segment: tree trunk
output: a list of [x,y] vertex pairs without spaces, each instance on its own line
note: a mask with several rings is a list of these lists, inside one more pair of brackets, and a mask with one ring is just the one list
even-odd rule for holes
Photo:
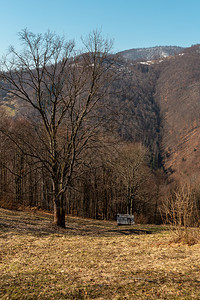
[[64,208],[60,205],[59,205],[54,202],[54,224],[55,224],[60,227],[65,228],[65,212]]
[[133,208],[134,198],[132,194],[130,204],[130,214],[133,215]]
[[131,206],[131,197],[130,188],[131,187],[127,186],[127,214],[130,214]]
[[54,212],[54,224],[58,225],[57,226],[65,228],[65,212],[63,194],[59,195],[60,188],[60,184],[56,183],[54,183],[53,186],[53,194]]
[[157,214],[158,202],[158,198],[156,197],[155,209],[154,214],[154,224],[156,224],[157,220]]

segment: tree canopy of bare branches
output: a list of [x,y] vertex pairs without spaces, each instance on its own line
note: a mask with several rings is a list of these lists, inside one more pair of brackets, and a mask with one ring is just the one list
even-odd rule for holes
[[1,62],[1,75],[0,88],[7,92],[7,96],[15,98],[28,108],[34,117],[28,117],[28,126],[32,130],[27,130],[28,134],[16,138],[16,134],[11,136],[20,149],[22,143],[26,143],[26,151],[25,155],[35,157],[36,161],[44,166],[49,172],[53,187],[54,217],[54,222],[59,226],[65,227],[65,215],[63,199],[63,195],[71,183],[72,175],[80,162],[82,153],[87,149],[89,142],[95,134],[101,119],[100,112],[107,89],[109,83],[112,77],[112,64],[109,58],[109,54],[112,47],[112,41],[105,40],[97,30],[92,33],[83,41],[86,50],[81,53],[75,52],[75,45],[73,41],[68,41],[51,32],[43,34],[35,34],[25,29],[19,34],[23,45],[23,50],[17,51],[11,46],[9,54]]

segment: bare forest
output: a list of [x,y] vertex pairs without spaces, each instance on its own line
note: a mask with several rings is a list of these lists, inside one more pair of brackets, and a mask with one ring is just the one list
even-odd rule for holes
[[[9,52],[1,61],[0,96],[1,94],[0,119],[0,203],[2,207],[18,209],[26,207],[54,212],[54,223],[61,227],[65,227],[65,214],[103,220],[116,220],[117,213],[125,213],[134,214],[137,223],[156,223],[169,222],[168,215],[167,201],[182,186],[190,185],[192,196],[195,192],[195,209],[196,219],[192,225],[196,224],[199,214],[199,199],[198,182],[200,178],[197,169],[192,167],[198,155],[198,100],[199,95],[198,82],[200,77],[198,46],[187,49],[181,54],[175,54],[161,61],[155,58],[150,64],[126,59],[121,54],[112,54],[112,41],[103,38],[100,32],[94,31],[83,40],[84,51],[77,51],[73,41],[68,41],[50,32],[42,35],[23,30],[20,34],[22,49],[18,51],[11,47]],[[191,150],[192,154],[187,154],[186,148]]]

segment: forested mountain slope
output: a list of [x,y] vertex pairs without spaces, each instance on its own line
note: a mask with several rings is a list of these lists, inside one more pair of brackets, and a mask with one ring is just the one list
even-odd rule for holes
[[164,158],[164,164],[166,169],[177,179],[184,180],[188,180],[191,182],[199,182],[200,178],[200,163],[199,165],[200,151],[199,147],[200,141],[200,63],[199,46],[195,46],[184,51],[184,54],[177,56],[169,61],[167,65],[163,68],[156,85],[155,101],[157,102],[160,108],[163,129],[162,136],[162,154]]
[[[151,149],[153,165],[159,167],[163,164],[163,167],[170,177],[179,181],[187,181],[195,183],[200,181],[200,162],[199,164],[200,152],[199,148],[200,140],[200,45],[195,45],[190,48],[184,49],[174,48],[178,52],[183,52],[169,56],[162,60],[154,60],[149,63],[129,61],[129,75],[123,77],[123,92],[119,101],[125,104],[122,124],[120,128],[120,132],[124,138],[135,140],[139,140]],[[126,52],[122,52],[124,58]],[[136,53],[133,50],[132,54]]]
[[[117,54],[117,58],[114,66],[117,76],[110,89],[110,95],[104,100],[118,112],[116,130],[117,134],[125,141],[141,142],[149,148],[151,156],[151,163],[153,168],[159,168],[163,166],[167,173],[173,178],[194,181],[200,181],[199,163],[200,153],[199,147],[200,139],[200,47],[197,45],[187,49],[179,47],[161,47],[147,48],[151,50],[138,51],[128,50]],[[21,106],[19,101],[13,98],[1,91],[1,103],[11,115],[16,116],[22,115],[26,117],[27,107]],[[150,59],[166,52],[167,53],[161,62],[160,55],[158,60],[154,59],[151,64],[143,62],[146,59]],[[130,56],[132,61],[127,61],[128,55]],[[137,57],[136,52],[142,56]],[[141,61],[137,61],[140,57]]]
[[150,152],[152,156],[152,163],[157,167],[160,163],[160,148],[159,144],[160,140],[160,110],[158,104],[154,101],[154,96],[157,80],[161,69],[136,63],[129,64],[124,62],[118,70],[118,79],[113,83],[112,87],[113,95],[109,97],[108,101],[111,106],[116,106],[118,113],[117,132],[122,139],[126,141],[136,142],[140,142],[150,149]]

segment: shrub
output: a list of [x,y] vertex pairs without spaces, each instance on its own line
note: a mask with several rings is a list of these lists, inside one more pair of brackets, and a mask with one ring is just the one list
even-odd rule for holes
[[199,219],[198,198],[196,192],[190,185],[184,185],[181,187],[177,188],[173,191],[170,194],[163,203],[162,212],[163,218],[164,216],[165,223],[170,225],[173,236],[175,240],[179,242],[181,241],[189,244],[193,244],[199,241],[200,237],[200,228],[197,228],[199,224]]

